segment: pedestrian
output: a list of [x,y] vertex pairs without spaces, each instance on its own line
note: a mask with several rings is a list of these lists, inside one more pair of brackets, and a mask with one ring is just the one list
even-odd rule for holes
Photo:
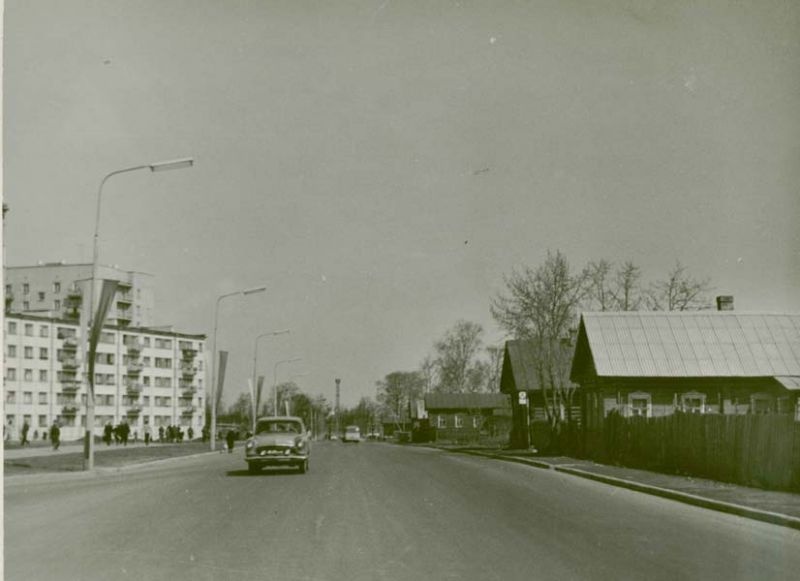
[[210,431],[208,427],[209,426],[204,425],[204,426],[201,433],[202,437],[202,442],[204,443],[208,441],[210,436]]
[[146,446],[149,446],[152,434],[152,429],[149,423],[146,421],[144,425],[143,432],[144,430],[144,442]]
[[52,425],[50,431],[50,437],[52,445],[53,450],[56,451],[59,449],[60,443],[60,428],[57,420],[55,420]]
[[24,446],[29,443],[28,439],[29,425],[27,421],[24,421],[23,424],[21,431],[21,446]]
[[120,426],[120,432],[121,440],[124,446],[127,446],[128,441],[130,432],[130,427],[127,421],[123,421]]
[[189,441],[193,440],[194,432],[192,428],[193,427],[189,427],[187,431],[187,436]]
[[164,439],[164,429],[163,425],[160,425],[158,430],[159,436],[159,442],[163,443]]
[[107,446],[110,446],[112,438],[113,432],[113,427],[111,422],[107,422],[104,427],[103,440]]
[[232,453],[234,447],[236,436],[235,432],[232,430],[227,431],[226,440],[228,453]]
[[38,429],[34,431],[33,435],[33,439],[34,441],[38,440],[39,434]]

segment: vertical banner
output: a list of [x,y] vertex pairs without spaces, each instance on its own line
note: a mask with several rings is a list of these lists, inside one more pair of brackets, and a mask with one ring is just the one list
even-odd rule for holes
[[228,352],[220,350],[219,353],[218,375],[216,396],[215,408],[218,412],[222,396],[228,354]]
[[256,390],[256,412],[258,416],[261,404],[263,386],[264,382],[264,376],[259,376],[258,378]]
[[[103,280],[101,292],[97,310],[93,318],[91,330],[89,336],[89,351],[87,365],[88,379],[88,383],[90,391],[89,397],[94,397],[94,373],[97,345],[101,335],[103,326],[110,306],[116,293],[118,281],[114,280]],[[90,429],[94,426],[86,426]]]

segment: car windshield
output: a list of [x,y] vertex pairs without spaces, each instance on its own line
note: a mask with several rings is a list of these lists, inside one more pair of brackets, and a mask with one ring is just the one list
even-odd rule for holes
[[296,422],[271,420],[273,421],[262,421],[257,424],[256,432],[257,434],[266,433],[301,433],[300,425]]
[[346,430],[349,433],[356,433],[360,431],[361,430],[357,427],[347,427]]

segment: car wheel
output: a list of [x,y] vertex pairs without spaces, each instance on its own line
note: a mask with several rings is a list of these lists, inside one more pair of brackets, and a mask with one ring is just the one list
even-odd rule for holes
[[258,465],[254,463],[250,463],[249,465],[248,463],[248,470],[250,474],[256,474],[260,472],[262,468]]

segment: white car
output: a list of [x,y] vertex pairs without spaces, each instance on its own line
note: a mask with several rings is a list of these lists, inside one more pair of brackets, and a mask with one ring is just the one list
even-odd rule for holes
[[361,441],[360,427],[356,426],[347,426],[343,435],[342,440],[345,443],[349,442],[353,442],[357,443]]

